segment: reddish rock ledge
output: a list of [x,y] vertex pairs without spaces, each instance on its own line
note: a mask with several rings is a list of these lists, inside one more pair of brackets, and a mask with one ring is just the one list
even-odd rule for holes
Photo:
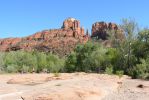
[[47,52],[51,52],[57,54],[61,56],[64,56],[70,53],[78,43],[85,43],[88,41],[89,37],[89,34],[85,35],[84,28],[80,27],[80,22],[77,20],[73,18],[67,18],[63,23],[62,27],[59,29],[43,30],[45,31],[38,32],[30,36],[25,37],[21,38],[10,38],[0,39],[0,51],[9,51],[26,50],[28,51],[35,50]]

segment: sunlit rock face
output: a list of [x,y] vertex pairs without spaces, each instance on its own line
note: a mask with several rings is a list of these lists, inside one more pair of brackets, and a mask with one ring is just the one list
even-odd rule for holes
[[43,31],[35,33],[35,34],[26,37],[20,38],[10,38],[0,39],[0,51],[11,51],[24,50],[29,51],[36,50],[46,52],[52,52],[61,56],[64,56],[70,53],[78,43],[85,43],[88,41],[89,37],[89,35],[85,35],[84,28],[80,27],[80,21],[77,20],[73,18],[69,18],[65,20],[64,21],[62,27],[58,29],[43,30]]
[[84,36],[84,28],[82,27],[80,27],[80,21],[77,20],[73,18],[70,18],[66,19],[63,23],[62,29],[63,28],[65,30],[73,30],[74,32],[74,37]]
[[93,24],[92,27],[92,32],[91,36],[92,38],[96,38],[98,41],[98,39],[102,40],[102,42],[103,44],[109,46],[107,47],[111,47],[112,44],[111,43],[110,37],[112,36],[116,37],[114,38],[120,41],[124,40],[125,37],[124,34],[123,30],[120,28],[119,28],[117,24],[113,23],[109,22],[111,23],[101,22],[97,22]]
[[93,24],[92,27],[92,33],[91,37],[96,37],[98,39],[107,40],[109,35],[112,33],[114,33],[115,37],[118,39],[122,40],[124,37],[123,31],[119,28],[117,24],[113,23],[109,22],[111,23],[99,22],[97,22]]

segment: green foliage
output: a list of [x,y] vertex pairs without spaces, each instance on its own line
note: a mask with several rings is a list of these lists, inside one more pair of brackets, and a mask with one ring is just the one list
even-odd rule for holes
[[0,73],[4,71],[5,67],[4,59],[5,53],[1,52],[0,53]]
[[142,30],[137,34],[139,35],[138,38],[140,41],[145,41],[143,42],[148,43],[149,41],[149,29],[147,28],[146,28]]
[[149,72],[148,68],[149,64],[149,57],[148,59],[149,55],[149,46],[148,37],[149,33],[148,29],[145,29],[141,30],[138,34],[138,36],[136,40],[135,39],[132,45],[133,51],[134,52],[132,52],[135,57],[136,57],[136,61],[134,65],[133,63],[133,68],[131,68],[128,72],[128,74],[132,76],[134,78],[142,78],[144,79],[148,77],[149,76]]
[[125,71],[119,70],[117,72],[116,70],[116,75],[120,76],[118,77],[121,78],[123,76],[124,72]]
[[22,51],[17,51],[19,52],[12,52],[6,53],[5,60],[5,65],[8,66],[14,65],[17,66],[16,68],[18,72],[22,72],[23,71],[23,67],[25,66],[29,67],[29,72],[32,72],[33,70],[36,71],[37,70],[37,66],[36,68],[37,64],[36,57],[30,53]]
[[68,57],[66,61],[65,67],[65,71],[68,72],[75,72],[76,70],[77,59],[76,54],[75,52],[72,52]]
[[83,45],[78,45],[75,50],[77,59],[76,68],[77,71],[83,71],[87,72],[90,68],[89,67],[91,66],[88,66],[88,62],[90,62],[90,57],[93,51],[94,51],[99,47],[91,42],[89,42]]
[[145,58],[145,60],[148,56],[149,52],[149,44],[148,40],[149,34],[149,29],[145,29],[141,30],[138,34],[138,37],[137,38],[134,42],[132,46],[134,46],[132,48],[134,49],[133,53],[134,53],[138,60],[139,63],[140,59]]
[[[29,52],[21,51],[17,51],[15,52],[9,52],[5,53],[5,55],[4,56],[0,56],[0,59],[2,59],[0,63],[3,68],[6,72],[14,73],[19,72],[26,72],[24,73],[31,72],[41,72],[46,69],[46,71],[51,72],[56,72],[63,71],[63,68],[65,63],[65,59],[61,59],[57,56],[50,53],[46,54],[47,53],[37,52]],[[2,67],[0,67],[1,68],[2,70]]]
[[112,75],[113,73],[113,69],[112,65],[108,67],[106,67],[105,71],[105,75],[106,74]]
[[65,60],[61,59],[57,56],[50,53],[51,54],[47,54],[47,68],[49,72],[58,72],[63,70],[65,62]]
[[141,63],[136,65],[137,66],[134,66],[130,73],[130,75],[134,78],[138,78],[145,79],[148,75],[148,68],[149,64],[147,60],[149,60],[148,59],[146,60],[142,59],[141,58]]
[[23,65],[22,68],[22,72],[26,73],[29,72],[30,67],[25,65]]
[[92,42],[89,42],[84,45],[78,45],[75,50],[75,52],[72,52],[68,57],[66,61],[65,70],[68,72],[80,71],[89,72],[98,72],[100,70],[105,69],[105,65],[107,65],[106,60],[105,62],[106,58],[107,49],[100,45],[96,43]]
[[102,47],[97,48],[97,50],[93,51],[90,58],[90,63],[88,60],[87,65],[90,66],[93,71],[100,72],[102,70],[104,70],[108,63],[107,64],[106,58],[107,54],[106,56],[107,50],[108,49],[106,49],[101,46]]
[[16,65],[11,64],[13,65],[8,65],[7,68],[7,72],[12,73],[17,73],[19,71],[17,70],[18,66]]
[[129,40],[133,39],[134,35],[138,32],[138,25],[134,19],[128,18],[130,19],[122,19],[122,24],[120,26],[124,31],[127,39],[131,39]]
[[45,53],[41,52],[39,52],[41,53],[37,52],[32,53],[36,56],[37,64],[38,69],[37,67],[38,70],[36,71],[39,72],[46,70],[44,71],[47,71],[47,65],[48,67],[47,60],[47,55]]
[[74,52],[69,55],[66,61],[65,70],[68,72],[80,71],[87,72],[98,72],[99,70],[105,68],[103,67],[105,62],[105,57],[104,57],[107,51],[105,48],[98,44],[93,42],[89,42],[83,45],[79,45],[76,47]]
[[135,39],[135,34],[137,33],[138,29],[137,23],[133,20],[131,19],[123,19],[122,22],[121,28],[123,29],[126,36],[126,40],[123,42],[122,47],[124,52],[122,52],[126,55],[124,55],[125,59],[124,57],[126,63],[127,64],[125,64],[128,69],[131,69],[129,68],[133,67],[133,63],[135,59],[133,53],[132,55],[133,50],[132,46],[133,42]]

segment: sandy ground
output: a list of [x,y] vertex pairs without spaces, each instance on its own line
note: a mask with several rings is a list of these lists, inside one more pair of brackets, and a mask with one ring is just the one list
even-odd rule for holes
[[[140,80],[134,79],[125,79],[122,84],[122,86],[121,84],[118,88],[118,91],[109,93],[110,94],[103,99],[104,100],[149,100],[149,81]],[[138,85],[142,85],[144,86],[143,88],[139,88]]]
[[[61,73],[57,78],[54,74],[16,74],[0,75],[0,100],[149,100],[149,81],[134,80],[130,79],[126,76],[120,79],[119,77],[112,75],[100,74],[96,74],[76,73],[69,74],[65,73]],[[146,87],[142,88],[140,88],[136,87],[140,84],[142,84]]]

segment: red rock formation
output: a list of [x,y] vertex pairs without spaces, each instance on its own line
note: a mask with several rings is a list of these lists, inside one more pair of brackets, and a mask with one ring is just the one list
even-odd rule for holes
[[120,41],[124,40],[125,37],[123,31],[114,23],[97,22],[96,23],[92,25],[92,33],[91,37],[95,37],[97,39],[101,39],[100,43],[101,41],[101,45],[102,44],[107,47],[113,47],[115,46],[115,42],[109,38],[114,38],[118,40],[119,43]]
[[97,39],[107,40],[109,33],[109,31],[113,31],[114,34],[117,39],[123,39],[124,37],[123,31],[119,28],[118,27],[115,23],[110,23],[100,22],[96,22],[96,23],[92,25],[92,35],[90,36],[95,37],[99,38]]
[[70,18],[66,19],[63,23],[63,24],[62,28],[66,30],[74,30],[74,32],[73,36],[75,37],[84,36],[84,28],[80,27],[80,22],[77,20],[73,18]]
[[37,50],[47,52],[52,52],[60,55],[61,56],[67,55],[67,54],[71,52],[78,43],[86,43],[84,42],[88,41],[89,37],[88,35],[84,35],[84,28],[80,27],[80,22],[77,20],[73,18],[67,18],[63,23],[63,25],[61,29],[46,30],[39,32],[36,33],[30,36],[22,38],[13,38],[1,39],[0,42],[0,51],[8,51],[25,50],[29,51],[33,50]]
[[11,46],[16,44],[20,42],[22,39],[20,38],[4,38],[6,39],[1,39],[0,42],[0,51],[6,51],[7,48],[11,47]]

